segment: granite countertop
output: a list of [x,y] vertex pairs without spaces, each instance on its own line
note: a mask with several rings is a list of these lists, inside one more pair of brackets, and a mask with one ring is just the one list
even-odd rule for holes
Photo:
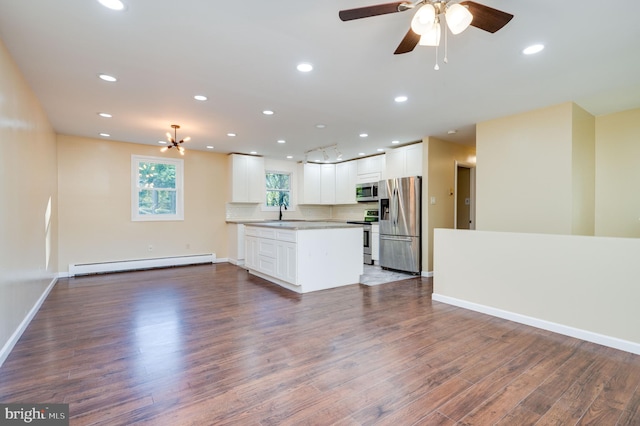
[[318,221],[288,221],[285,220],[281,221],[269,221],[245,223],[245,225],[260,227],[285,229],[292,230],[304,230],[325,229],[348,228],[353,228],[362,227],[362,225],[354,224],[349,224],[342,222]]

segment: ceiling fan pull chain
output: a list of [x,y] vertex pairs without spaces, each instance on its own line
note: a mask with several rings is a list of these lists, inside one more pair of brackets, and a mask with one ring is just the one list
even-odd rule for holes
[[445,25],[443,30],[444,32],[444,50],[445,50],[444,54],[444,58],[443,60],[446,65],[448,62],[448,29]]
[[434,68],[435,71],[439,70],[438,59],[438,47],[436,44],[435,54],[436,62]]

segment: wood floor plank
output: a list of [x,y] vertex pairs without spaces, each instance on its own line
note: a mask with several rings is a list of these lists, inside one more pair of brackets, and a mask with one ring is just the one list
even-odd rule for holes
[[256,277],[235,265],[215,264],[60,279],[0,370],[0,402],[69,403],[72,425],[331,425],[380,425],[527,424],[640,424],[640,357],[431,300],[432,280],[423,277],[371,287],[354,285],[300,295]]

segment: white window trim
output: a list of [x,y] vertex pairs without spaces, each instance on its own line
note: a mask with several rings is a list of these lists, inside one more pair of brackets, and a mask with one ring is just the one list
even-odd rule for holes
[[[131,221],[180,221],[184,220],[184,162],[182,159],[175,159],[149,156],[131,155]],[[148,162],[170,164],[176,166],[176,214],[172,215],[139,215],[139,183],[138,175],[140,162]]]
[[[295,205],[294,187],[294,183],[293,181],[295,176],[293,171],[279,170],[265,170],[264,174],[272,173],[279,174],[285,174],[289,175],[290,188],[289,189],[289,205],[286,211],[296,211]],[[266,194],[267,190],[266,185],[266,180],[265,178],[264,189],[264,195],[265,201],[261,205],[261,211],[279,211],[279,206],[266,206]]]

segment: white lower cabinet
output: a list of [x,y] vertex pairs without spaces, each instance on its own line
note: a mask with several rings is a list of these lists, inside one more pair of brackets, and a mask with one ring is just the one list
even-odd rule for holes
[[277,255],[276,257],[277,261],[275,277],[290,283],[297,283],[297,255],[296,257],[297,248],[295,243],[278,241],[276,245]]
[[346,227],[328,223],[326,228],[322,227],[318,230],[318,223],[314,222],[307,226],[301,224],[295,229],[278,229],[273,227],[247,224],[245,228],[245,267],[253,274],[294,291],[302,293],[358,283],[363,270],[362,235],[362,228],[357,226]]
[[379,264],[379,225],[377,224],[373,224],[372,227],[371,238],[372,256],[372,260],[375,264]]
[[295,231],[268,229],[253,227],[247,227],[245,234],[245,267],[279,279],[297,286],[296,237]]

